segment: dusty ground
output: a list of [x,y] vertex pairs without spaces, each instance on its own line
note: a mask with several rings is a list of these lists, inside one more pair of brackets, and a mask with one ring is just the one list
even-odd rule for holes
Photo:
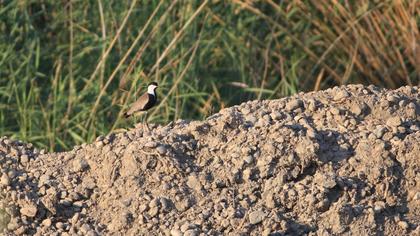
[[420,95],[418,87],[403,87],[394,91],[354,85],[313,93],[302,94],[278,100],[249,102],[223,110],[204,121],[178,121],[163,127],[154,126],[150,133],[140,127],[126,132],[98,138],[96,142],[76,147],[71,151],[63,153],[43,153],[24,143],[4,138],[0,139],[1,194],[0,225],[6,235],[34,234],[39,235],[285,235],[382,235],[420,235]]

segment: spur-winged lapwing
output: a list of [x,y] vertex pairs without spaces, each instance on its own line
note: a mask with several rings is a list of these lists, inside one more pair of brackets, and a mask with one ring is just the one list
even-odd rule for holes
[[144,94],[140,97],[133,103],[128,111],[123,114],[125,118],[145,112],[146,114],[145,122],[147,127],[148,127],[147,122],[147,111],[151,108],[156,105],[157,101],[157,98],[156,89],[159,85],[155,82],[153,82],[148,85],[147,93]]

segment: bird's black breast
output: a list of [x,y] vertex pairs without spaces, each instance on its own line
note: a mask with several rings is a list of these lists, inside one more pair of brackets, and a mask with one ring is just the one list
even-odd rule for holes
[[151,94],[148,94],[148,101],[145,105],[142,110],[143,111],[149,110],[151,108],[156,104],[157,99],[157,95],[155,92],[155,96]]

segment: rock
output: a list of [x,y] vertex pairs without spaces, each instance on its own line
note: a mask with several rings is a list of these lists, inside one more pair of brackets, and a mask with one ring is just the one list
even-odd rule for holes
[[299,99],[292,99],[292,100],[288,102],[285,108],[288,111],[292,111],[303,106],[303,101]]
[[344,99],[349,97],[351,95],[345,90],[339,90],[339,92],[335,94],[335,97],[334,95],[333,100],[338,101],[342,101]]
[[79,159],[77,159],[73,161],[73,170],[76,172],[82,172],[86,170],[89,166],[89,165],[85,159],[81,158]]
[[22,235],[26,232],[27,228],[28,227],[22,226],[20,227],[14,231],[14,234],[17,235]]
[[197,191],[201,190],[202,186],[199,180],[196,175],[190,175],[189,177],[188,175],[187,183],[188,187],[189,187]]
[[50,179],[50,176],[46,174],[44,174],[40,176],[38,186],[43,186],[41,185],[47,184]]
[[313,99],[309,99],[308,102],[308,110],[312,112],[314,112],[317,108],[317,102]]
[[86,234],[90,231],[91,231],[91,227],[87,224],[85,223],[83,224],[82,224],[80,228],[80,232]]
[[59,229],[64,229],[64,224],[61,222],[57,222],[55,225],[56,228]]
[[353,103],[350,108],[350,110],[354,115],[358,116],[362,114],[363,110],[362,106],[356,103]]
[[375,201],[374,208],[374,209],[376,212],[380,212],[385,209],[386,205],[386,203],[382,201],[377,201],[376,203]]
[[159,208],[157,207],[153,207],[151,208],[150,208],[148,212],[151,217],[153,217],[157,216],[159,212]]
[[266,213],[265,213],[261,210],[257,210],[252,212],[249,214],[249,220],[250,224],[255,224],[253,225],[261,223],[265,218],[266,217]]
[[161,196],[160,201],[163,211],[167,212],[171,211],[173,206],[173,202],[169,199],[164,197],[162,197]]
[[398,98],[397,96],[393,95],[389,95],[386,97],[387,101],[388,101],[392,103],[397,103],[399,99]]
[[139,206],[139,210],[141,214],[142,213],[149,210],[150,209],[148,205],[144,204],[143,204]]
[[409,228],[409,224],[405,221],[399,221],[398,224],[398,226],[405,230]]
[[166,153],[167,152],[167,148],[163,145],[158,145],[156,149],[158,153],[162,155]]
[[410,109],[415,110],[416,108],[416,104],[413,102],[411,102],[406,106]]
[[76,225],[79,220],[80,216],[80,213],[76,212],[78,213],[75,213],[71,219],[71,224]]
[[375,136],[379,139],[381,139],[387,130],[384,126],[378,126],[375,130],[374,132]]
[[340,110],[338,108],[334,107],[332,107],[330,111],[333,115],[339,115],[340,114]]
[[12,218],[8,224],[7,225],[7,229],[11,231],[12,231],[16,230],[19,226],[18,221],[17,223],[17,218]]
[[24,154],[20,156],[20,162],[23,164],[27,164],[29,161],[29,156],[25,154]]
[[397,116],[394,116],[392,117],[388,119],[387,118],[386,124],[387,126],[392,127],[396,127],[400,126],[402,122],[401,123],[401,118]]
[[158,146],[158,143],[153,141],[151,141],[146,143],[145,142],[144,147],[150,148],[154,148]]
[[194,229],[197,227],[195,226],[197,225],[193,224],[187,222],[183,224],[180,228],[181,232],[185,233],[187,230]]
[[244,161],[248,164],[250,164],[254,161],[254,157],[252,155],[249,155],[245,156]]
[[171,236],[183,236],[183,232],[182,234],[181,230],[177,229],[172,229],[170,232]]
[[190,230],[185,231],[184,236],[197,236],[199,235],[199,231],[195,229],[188,229]]
[[407,104],[407,100],[402,100],[400,101],[399,101],[398,105],[401,107],[405,107]]
[[86,236],[96,236],[99,234],[97,233],[93,230],[89,230],[88,232],[87,230]]
[[276,111],[275,111],[271,113],[270,116],[272,120],[280,120],[282,116],[282,114],[280,112]]
[[22,215],[30,217],[35,217],[38,209],[37,208],[36,204],[31,202],[25,202],[23,206],[21,207],[20,212]]
[[0,183],[4,186],[9,186],[11,183],[11,181],[9,177],[5,172],[4,174],[2,174],[0,181]]
[[325,178],[323,182],[323,186],[326,188],[331,189],[335,187],[336,185],[337,184],[335,179],[334,176],[329,176],[325,177]]
[[42,221],[42,225],[46,227],[50,227],[52,224],[52,220],[49,218],[47,218]]
[[420,200],[420,192],[416,192],[413,197],[413,200],[418,201],[416,200]]
[[105,145],[103,141],[98,141],[96,142],[95,143],[95,147],[99,149],[103,147]]

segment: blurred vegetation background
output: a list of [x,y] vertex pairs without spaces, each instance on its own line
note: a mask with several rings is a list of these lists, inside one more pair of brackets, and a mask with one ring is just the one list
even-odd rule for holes
[[123,110],[142,93],[149,82],[158,81],[161,86],[158,90],[161,102],[149,115],[149,122],[163,123],[178,119],[202,119],[222,108],[253,99],[272,99],[290,95],[302,91],[310,91],[350,83],[373,84],[390,88],[406,85],[418,85],[420,76],[420,0],[355,0],[310,0],[258,1],[242,0],[220,1],[175,1],[137,0],[128,1],[106,0],[75,1],[35,0],[1,0],[0,5],[0,134],[31,142],[37,146],[51,150],[66,150],[77,144],[94,140],[98,135],[106,134],[119,128],[132,126],[134,121],[122,118]]

